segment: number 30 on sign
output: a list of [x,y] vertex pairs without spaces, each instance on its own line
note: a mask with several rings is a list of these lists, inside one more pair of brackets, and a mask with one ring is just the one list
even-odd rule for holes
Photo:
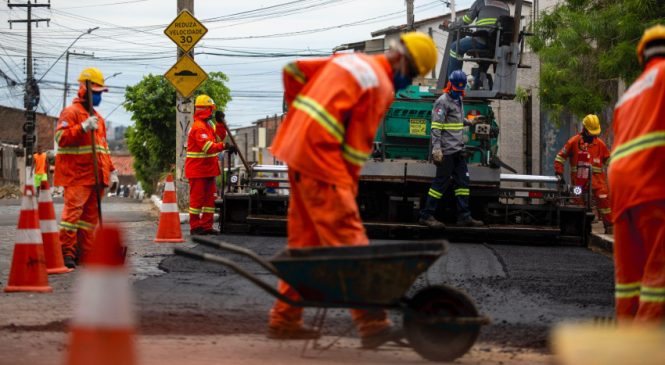
[[183,10],[163,32],[185,52],[189,52],[194,46],[208,31],[206,27],[201,23],[187,10]]

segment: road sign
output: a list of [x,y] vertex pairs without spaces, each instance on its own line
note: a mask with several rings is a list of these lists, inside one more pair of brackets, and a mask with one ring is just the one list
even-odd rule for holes
[[183,10],[163,32],[180,47],[185,52],[189,52],[194,46],[208,31],[206,27],[201,23],[187,10]]
[[205,71],[190,57],[184,54],[164,75],[172,84],[183,97],[189,97],[203,81],[205,81],[208,77]]

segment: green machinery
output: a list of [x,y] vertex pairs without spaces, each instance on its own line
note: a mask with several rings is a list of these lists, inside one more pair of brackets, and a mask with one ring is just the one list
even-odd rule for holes
[[[464,112],[467,118],[478,118],[478,123],[467,131],[466,150],[468,158],[470,181],[470,208],[474,217],[487,223],[486,227],[472,228],[449,226],[443,231],[431,231],[417,223],[420,208],[424,203],[437,167],[429,162],[431,113],[433,104],[447,80],[447,64],[451,45],[465,35],[472,35],[479,29],[461,25],[446,29],[449,33],[439,79],[435,88],[414,85],[398,93],[376,135],[371,158],[366,163],[361,173],[357,200],[362,218],[370,235],[401,234],[429,236],[444,236],[452,240],[472,241],[476,240],[514,242],[518,241],[587,244],[592,216],[586,208],[569,204],[574,188],[558,185],[555,176],[521,175],[499,159],[497,142],[500,130],[490,104],[492,100],[511,99],[515,96],[516,79],[525,33],[513,19],[520,19],[522,0],[516,0],[514,17],[500,18],[498,24],[490,26],[494,35],[489,40],[495,47],[489,50],[473,50],[465,61],[475,62],[477,66],[472,71],[478,81],[473,89],[467,91],[464,101]],[[220,227],[222,231],[284,230],[288,205],[288,181],[286,177],[287,166],[254,165],[244,178],[237,178],[224,194],[224,204],[219,204],[222,214]],[[438,218],[448,224],[454,221],[456,215],[452,189],[448,189],[439,206]],[[491,66],[495,75],[488,73]]]

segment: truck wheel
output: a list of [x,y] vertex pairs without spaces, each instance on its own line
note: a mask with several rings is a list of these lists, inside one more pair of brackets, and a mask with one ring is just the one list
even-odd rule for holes
[[451,361],[465,354],[475,342],[480,332],[480,325],[464,325],[449,323],[436,323],[437,318],[443,319],[454,317],[477,317],[478,313],[473,301],[464,293],[451,287],[443,285],[426,287],[418,292],[409,302],[408,307],[404,314],[404,329],[409,342],[416,352],[426,359],[433,361],[439,361],[444,362]]

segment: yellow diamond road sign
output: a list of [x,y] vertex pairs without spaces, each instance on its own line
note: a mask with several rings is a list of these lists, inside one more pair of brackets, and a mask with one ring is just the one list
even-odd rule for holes
[[193,59],[187,55],[183,55],[165,74],[164,76],[169,80],[180,94],[184,97],[188,97],[196,90],[198,86],[208,78],[207,74],[199,65],[195,63]]
[[163,32],[172,40],[185,52],[189,52],[194,46],[208,31],[206,27],[201,23],[187,10],[183,10]]

